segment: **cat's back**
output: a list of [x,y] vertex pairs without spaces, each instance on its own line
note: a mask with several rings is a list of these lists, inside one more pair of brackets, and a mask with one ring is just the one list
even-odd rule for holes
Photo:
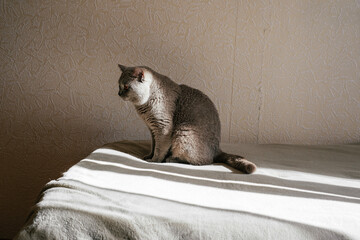
[[179,99],[179,103],[183,106],[192,106],[192,108],[200,108],[196,110],[198,110],[202,111],[204,107],[206,107],[211,108],[211,109],[216,111],[216,109],[214,105],[208,96],[207,97],[204,93],[197,89],[190,87],[186,85],[179,85],[181,90],[180,98]]
[[211,127],[213,130],[218,129],[220,135],[220,122],[217,110],[216,110],[215,106],[208,96],[199,90],[185,85],[180,85],[181,92],[178,97],[176,110],[175,114],[174,119],[175,124],[189,124],[198,126],[205,129]]

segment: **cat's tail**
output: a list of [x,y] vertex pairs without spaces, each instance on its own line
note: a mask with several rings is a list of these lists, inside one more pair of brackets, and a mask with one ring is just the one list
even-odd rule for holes
[[256,169],[256,165],[240,156],[226,153],[225,152],[221,152],[214,158],[214,162],[217,163],[224,163],[243,172],[247,174],[249,174],[253,173]]

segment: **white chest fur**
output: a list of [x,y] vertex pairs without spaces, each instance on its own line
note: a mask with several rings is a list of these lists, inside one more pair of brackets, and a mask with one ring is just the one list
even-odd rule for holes
[[153,133],[154,134],[159,134],[166,135],[171,131],[172,127],[172,115],[163,99],[159,98],[153,98],[155,99],[151,99],[145,104],[136,108],[138,113],[140,116],[145,122],[149,128]]

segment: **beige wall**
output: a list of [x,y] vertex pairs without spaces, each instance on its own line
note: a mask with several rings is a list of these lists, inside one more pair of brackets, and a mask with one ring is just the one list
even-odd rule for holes
[[360,1],[337,0],[255,1],[219,1],[30,1],[26,2],[0,1],[0,156],[1,160],[0,203],[0,237],[11,237],[20,227],[43,184],[59,176],[61,172],[104,143],[126,139],[149,139],[147,128],[137,116],[132,106],[121,101],[117,95],[117,80],[120,73],[116,63],[128,65],[147,65],[179,82],[201,89],[214,101],[221,115],[222,127],[222,138],[225,142],[324,144],[360,142]]

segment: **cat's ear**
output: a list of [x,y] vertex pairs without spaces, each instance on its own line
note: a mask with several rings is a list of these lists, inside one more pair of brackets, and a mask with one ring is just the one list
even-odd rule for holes
[[138,81],[141,82],[145,81],[144,80],[144,73],[143,69],[139,68],[135,68],[134,72],[134,76],[136,76]]
[[123,65],[118,64],[118,65],[122,72],[124,72],[125,71],[127,67]]

